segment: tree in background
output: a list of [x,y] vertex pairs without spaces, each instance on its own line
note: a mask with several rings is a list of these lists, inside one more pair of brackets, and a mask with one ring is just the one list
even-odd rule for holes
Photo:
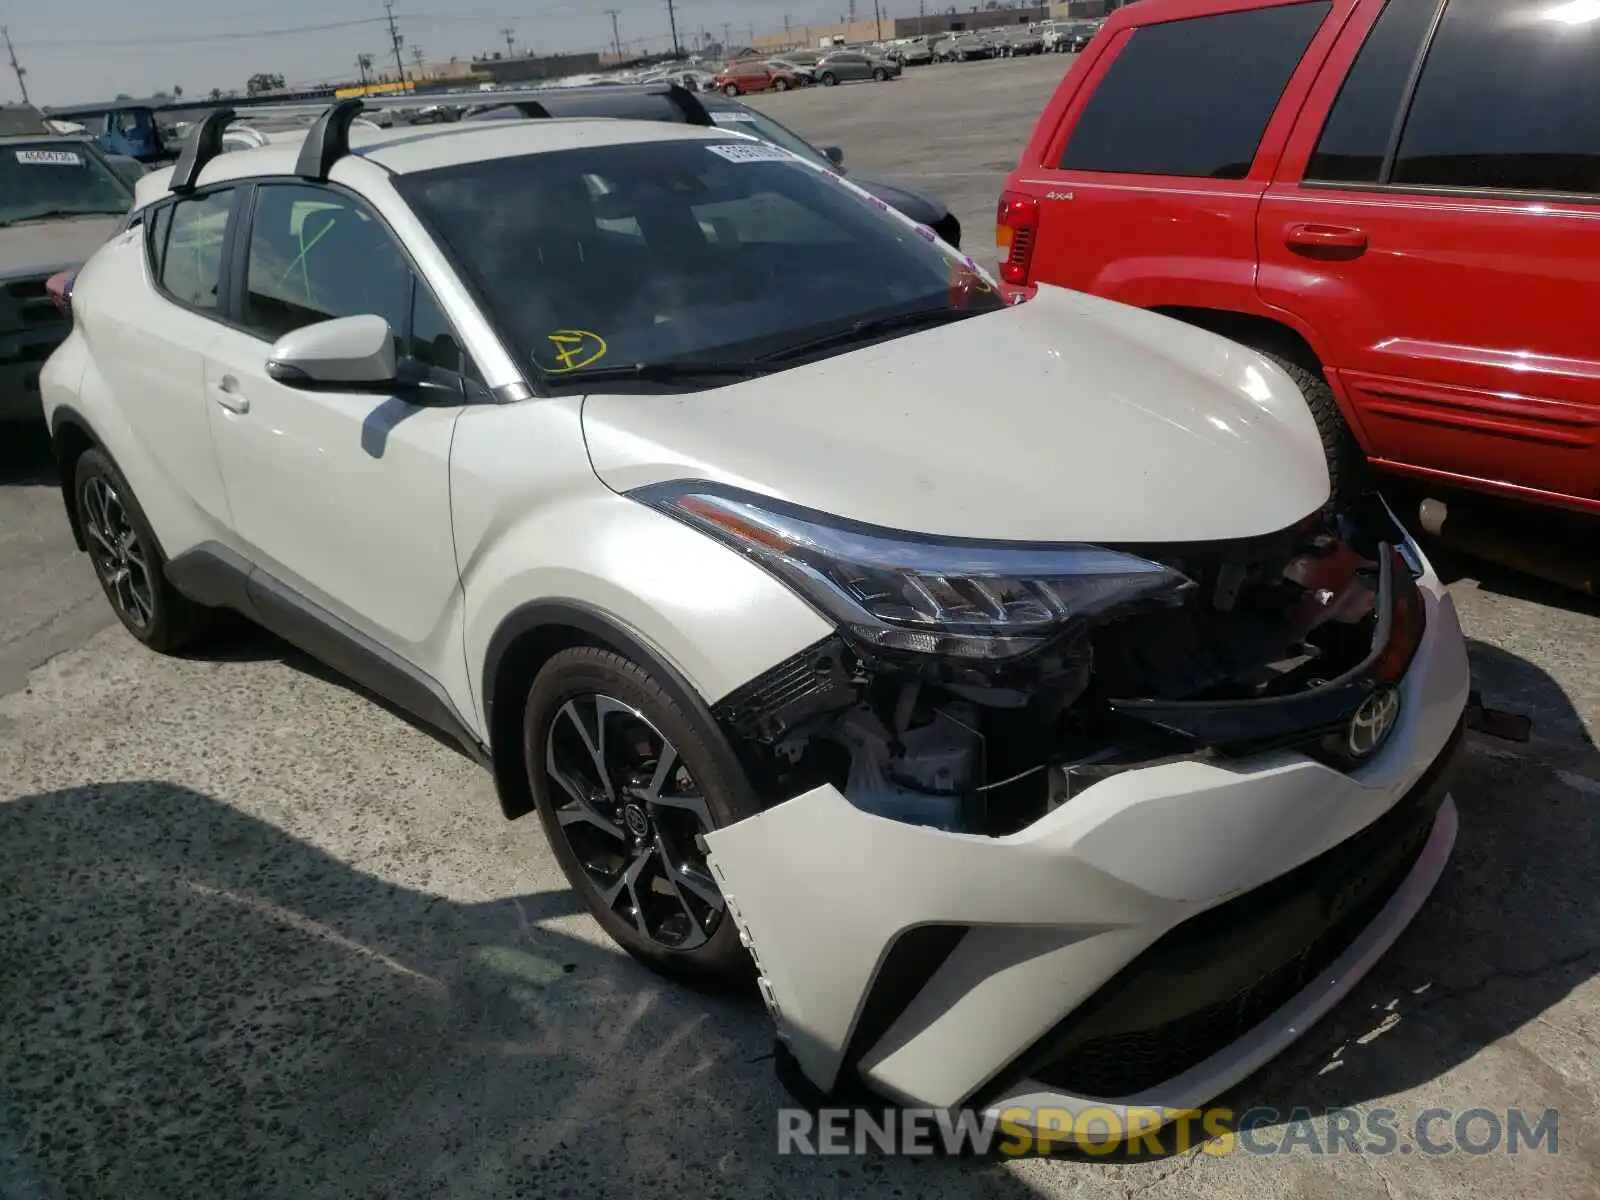
[[283,74],[262,72],[250,76],[246,86],[247,94],[253,96],[266,92],[284,89],[286,85]]

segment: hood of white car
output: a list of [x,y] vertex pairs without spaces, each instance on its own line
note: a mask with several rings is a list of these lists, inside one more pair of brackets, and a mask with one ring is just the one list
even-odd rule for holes
[[1316,426],[1296,386],[1279,368],[1250,350],[1174,320],[1075,292],[1046,287],[1024,304],[714,390],[683,394],[589,395],[582,416],[595,472],[618,492],[681,478],[721,482],[871,525],[943,536],[1026,541],[1183,542],[1255,536],[1287,528],[1326,503],[1330,485]]

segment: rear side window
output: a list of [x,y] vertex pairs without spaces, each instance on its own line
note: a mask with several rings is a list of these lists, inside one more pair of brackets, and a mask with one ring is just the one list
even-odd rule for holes
[[1352,66],[1328,117],[1304,178],[1327,182],[1378,183],[1416,59],[1437,13],[1438,0],[1390,0]]
[[1431,46],[1404,128],[1390,183],[1406,185],[1600,194],[1600,7],[1591,0],[1451,0]]
[[162,289],[177,302],[200,310],[214,310],[219,307],[220,285],[223,252],[235,190],[228,188],[166,205],[152,223],[152,264]]
[[1199,17],[1137,28],[1116,57],[1080,116],[1059,164],[1069,170],[1228,179],[1243,178],[1248,172],[1261,138],[1288,81],[1331,7],[1328,0]]

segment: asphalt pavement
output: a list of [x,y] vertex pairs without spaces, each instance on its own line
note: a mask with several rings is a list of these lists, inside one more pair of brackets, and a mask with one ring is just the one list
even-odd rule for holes
[[[1593,605],[1506,573],[1445,559],[1486,702],[1533,718],[1533,741],[1518,745],[1475,734],[1455,792],[1462,825],[1453,861],[1421,916],[1355,993],[1284,1055],[1219,1103],[1280,1111],[1279,1141],[1295,1109],[1395,1109],[1403,1131],[1429,1108],[1558,1111],[1556,1152],[1425,1154],[1404,1137],[1391,1154],[1184,1154],[1142,1162],[778,1157],[770,1024],[757,1004],[669,986],[622,957],[578,909],[534,823],[502,821],[488,777],[454,750],[267,636],[242,632],[189,659],[152,656],[111,625],[85,561],[73,552],[43,445],[7,443],[0,469],[0,1197],[670,1196],[1273,1197],[1289,1200],[1600,1195],[1600,910],[1595,883],[1600,854],[1600,614]],[[848,165],[946,194],[980,249],[999,184],[1066,59],[915,69],[903,81],[776,96],[761,103],[815,142],[845,146]]]

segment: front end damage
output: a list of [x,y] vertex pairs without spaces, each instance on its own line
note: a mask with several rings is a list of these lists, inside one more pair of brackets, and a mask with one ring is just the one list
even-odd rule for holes
[[1129,599],[1023,656],[990,662],[873,643],[844,631],[773,669],[721,703],[716,713],[767,802],[762,814],[709,835],[711,865],[757,964],[786,1058],[817,1095],[847,1095],[859,1086],[898,1102],[930,1106],[1179,1108],[1203,1102],[1271,1057],[1346,992],[1416,912],[1449,855],[1455,816],[1445,790],[1469,687],[1463,642],[1450,599],[1387,508],[1376,497],[1332,518],[1320,514],[1275,535],[1238,542],[1113,548],[1163,566],[1184,585]]

